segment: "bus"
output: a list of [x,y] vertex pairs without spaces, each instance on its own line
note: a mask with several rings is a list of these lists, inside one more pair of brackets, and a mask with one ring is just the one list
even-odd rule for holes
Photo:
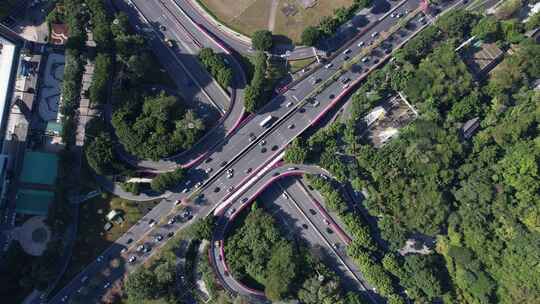
[[263,127],[267,127],[272,120],[273,120],[273,116],[271,115],[269,115],[260,122],[260,126]]

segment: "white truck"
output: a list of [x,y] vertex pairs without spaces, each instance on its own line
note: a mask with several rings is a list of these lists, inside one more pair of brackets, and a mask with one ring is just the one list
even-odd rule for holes
[[260,124],[261,127],[267,127],[271,121],[272,121],[274,117],[271,115],[269,115],[261,121]]

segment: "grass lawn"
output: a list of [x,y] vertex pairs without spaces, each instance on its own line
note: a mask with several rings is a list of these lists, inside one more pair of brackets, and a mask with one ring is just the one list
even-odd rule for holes
[[289,61],[289,72],[291,73],[295,73],[300,70],[316,61],[316,59],[314,58],[309,58],[305,59],[292,61]]
[[[272,1],[266,0],[198,0],[212,15],[232,29],[249,36],[257,30],[263,29],[267,29],[269,21],[270,9]],[[287,36],[296,43],[299,43],[301,34],[304,28],[311,25],[317,25],[323,17],[333,15],[334,9],[345,6],[348,7],[353,3],[353,0],[318,0],[313,7],[305,9],[300,5],[298,0],[278,0],[279,2],[276,14],[275,23],[274,34]],[[283,9],[297,12],[288,16],[284,14]]]
[[[83,203],[80,210],[80,217],[79,222],[78,235],[73,252],[71,263],[63,279],[64,283],[66,283],[99,255],[105,249],[124,233],[155,205],[158,201],[152,202],[134,202],[115,197],[108,194],[103,194],[103,196],[97,196]],[[124,222],[120,224],[113,223],[113,226],[107,233],[103,228],[106,222],[106,216],[112,209],[120,211],[123,214]],[[61,282],[59,285],[64,286]]]

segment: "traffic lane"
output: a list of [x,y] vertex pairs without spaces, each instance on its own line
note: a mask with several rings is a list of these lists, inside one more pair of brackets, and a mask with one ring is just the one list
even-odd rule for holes
[[234,38],[217,28],[203,16],[188,2],[191,0],[172,0],[182,7],[186,13],[194,19],[194,21],[200,24],[210,31],[216,36],[233,48],[241,53],[245,54],[249,53],[248,51],[252,45],[242,42],[239,40]]
[[353,260],[348,256],[346,251],[347,245],[330,226],[328,220],[325,215],[324,215],[316,209],[309,197],[305,195],[296,179],[287,178],[279,182],[285,189],[291,198],[298,202],[298,206],[304,213],[310,217],[312,223],[332,248],[334,254],[338,255],[341,261],[347,265],[347,266],[353,274],[349,271],[350,276],[354,275],[361,283],[357,282],[357,286],[361,286],[363,290],[365,286],[366,289],[374,291],[373,287],[367,282]]
[[[303,83],[302,82],[300,83],[306,87],[302,87],[302,91],[308,92],[309,88],[311,87],[308,81]],[[255,119],[254,121],[250,121],[246,127],[248,129],[253,128],[253,126],[256,122]],[[240,143],[231,143],[236,147],[244,147],[247,145]],[[279,113],[273,113],[276,117],[280,117]],[[265,129],[263,128],[254,128],[257,129],[261,131],[261,132]],[[256,131],[252,130],[252,132],[249,132],[255,134]],[[299,96],[301,97],[297,97],[297,99],[300,99],[304,96]],[[259,119],[263,120],[265,116],[263,116]],[[234,141],[233,137],[232,139],[231,137],[230,141]],[[231,155],[227,155],[229,156],[226,158],[230,158]],[[236,153],[232,153],[232,155],[238,154]],[[339,62],[339,57],[337,59]],[[219,157],[219,154],[218,156],[215,157]],[[295,96],[297,95],[292,95]]]
[[[318,96],[328,96],[328,101],[324,97],[318,99],[323,105],[327,102],[340,92],[343,88],[343,83],[333,83]],[[350,78],[356,77],[354,74],[358,74],[360,72],[352,70],[346,73],[341,77]],[[280,132],[274,131],[275,134],[280,135],[285,134],[285,136],[281,136],[281,138],[288,138],[290,132],[284,131]],[[228,183],[224,181],[220,183],[221,188],[228,188],[235,183]],[[271,137],[268,137],[267,142],[270,145],[281,142],[279,139],[274,141]],[[311,121],[307,117],[310,113],[308,106],[305,106],[306,111],[303,116],[306,117],[308,122]],[[261,157],[246,157],[253,162],[256,161],[260,161]],[[313,114],[315,114],[318,112],[312,106]],[[300,118],[300,123],[296,123],[300,126],[302,126],[302,122]],[[364,66],[368,67],[367,62]],[[382,54],[377,57],[382,57]],[[281,127],[282,129],[284,124],[283,123]],[[268,135],[272,136],[272,134]],[[233,182],[235,181],[233,178]],[[375,62],[371,63],[374,64]]]
[[[143,32],[143,36],[147,37],[147,41],[152,48],[152,50],[161,63],[162,67],[171,75],[175,75],[175,77],[171,77],[180,91],[184,102],[191,107],[195,109],[199,109],[198,113],[205,119],[211,121],[220,115],[215,110],[211,110],[215,107],[209,97],[201,91],[203,89],[198,87],[178,61],[174,54],[164,43],[159,32],[159,29],[155,29],[152,24],[145,24],[133,6],[127,4],[123,1],[116,1],[117,6],[128,15],[131,24],[135,26],[138,30]],[[217,92],[212,91],[206,93],[216,95]],[[204,107],[200,102],[208,105]],[[202,109],[206,109],[206,111],[199,111]]]
[[210,95],[215,104],[224,112],[229,105],[229,97],[223,93],[216,82],[202,66],[196,56],[199,50],[202,45],[197,41],[183,28],[183,24],[177,19],[178,15],[173,15],[169,10],[160,3],[156,4],[149,1],[141,1],[133,0],[136,5],[146,18],[155,23],[151,25],[164,41],[165,38],[173,39],[184,45],[188,52],[183,53],[181,48],[176,48],[172,49],[176,56],[191,73],[195,77],[198,82]]
[[[313,251],[318,252],[331,269],[340,277],[344,286],[350,290],[365,290],[364,286],[358,282],[353,274],[346,268],[340,255],[335,252],[341,248],[346,248],[346,244],[333,240],[325,230],[321,230],[321,227],[311,224],[321,222],[322,218],[313,217],[311,210],[316,211],[310,208],[310,203],[308,199],[304,194],[297,191],[294,186],[297,182],[298,177],[287,177],[277,182],[273,188],[276,189],[279,187],[281,193],[287,193],[288,198],[276,198],[275,202],[287,212],[287,215],[305,223],[309,221],[305,217],[306,214],[312,221],[306,226],[302,225],[300,231],[301,235],[310,245]],[[293,200],[297,202],[304,214],[298,210],[296,206],[293,206]],[[339,244],[333,249],[329,247],[333,244]],[[320,233],[325,239],[321,238]],[[314,231],[317,229],[318,233]],[[369,288],[369,285],[365,285]]]
[[[137,242],[133,241],[128,244],[127,239],[132,238],[133,240],[137,240],[153,229],[147,224],[151,219],[155,219],[155,214],[148,213],[142,220],[143,224],[134,226],[125,234],[106,250],[102,256],[106,256],[110,259],[118,258],[121,263],[123,263],[125,269],[116,270],[120,272],[118,278],[121,278],[126,271],[129,272],[139,263],[144,262],[150,255],[144,255],[135,262],[137,263],[130,263],[126,261],[135,253],[132,250],[125,253],[121,254],[122,249],[128,246],[132,249],[136,247]],[[86,269],[77,276],[50,302],[59,301],[66,295],[72,294],[74,290],[78,290],[82,286],[81,279],[86,276],[90,278],[94,277],[106,267],[106,264],[94,260]],[[159,232],[165,233],[168,231],[175,231],[181,228],[172,226]],[[155,210],[160,208],[154,208],[151,212]],[[110,279],[114,281],[112,276]]]

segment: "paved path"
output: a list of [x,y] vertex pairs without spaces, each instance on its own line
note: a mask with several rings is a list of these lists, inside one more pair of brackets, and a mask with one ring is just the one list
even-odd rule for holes
[[280,0],[272,0],[270,7],[270,11],[268,23],[268,30],[273,31],[275,27],[276,15]]

